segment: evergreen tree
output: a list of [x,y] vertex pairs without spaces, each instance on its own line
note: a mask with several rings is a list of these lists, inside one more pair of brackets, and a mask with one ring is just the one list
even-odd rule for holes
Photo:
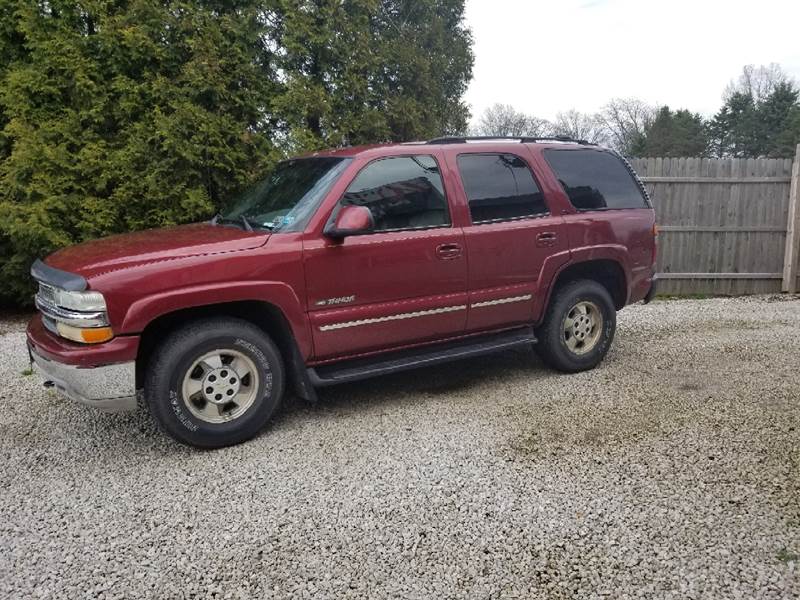
[[470,113],[462,99],[472,75],[473,58],[471,33],[463,26],[464,0],[383,0],[379,18],[379,30],[386,43],[381,54],[382,58],[376,85],[380,92],[378,109],[387,116],[387,126],[394,141],[421,139],[447,134],[466,134]]
[[800,142],[800,122],[796,116],[800,110],[799,96],[800,92],[795,84],[786,79],[772,83],[768,87],[748,85],[742,89],[735,89],[730,92],[722,108],[713,119],[710,125],[714,153],[718,156],[751,157],[765,156],[770,157],[793,156],[796,143]]
[[736,92],[731,95],[711,122],[710,129],[713,139],[713,147],[717,156],[758,156],[761,152],[762,144],[759,140],[757,112],[756,106],[752,97],[742,92]]
[[776,157],[794,157],[796,153],[798,144],[800,144],[800,104],[796,104],[789,111],[784,122],[784,126],[782,130],[775,138],[772,155]]
[[796,146],[800,141],[800,91],[793,85],[789,83],[780,83],[773,91],[761,104],[759,108],[760,125],[764,140],[764,155],[772,157],[779,157],[794,156]]
[[0,103],[8,119],[3,134],[12,145],[11,153],[0,165],[0,210],[4,214],[0,234],[14,252],[3,261],[0,274],[12,287],[4,290],[24,299],[29,289],[27,269],[32,258],[77,241],[115,232],[205,218],[226,195],[262,170],[275,155],[262,123],[262,101],[274,88],[269,65],[259,51],[261,29],[255,4],[240,3],[233,9],[225,3],[163,3],[140,0],[129,2],[31,2],[17,1],[13,15],[17,31],[25,38],[26,55],[8,65],[0,94]]
[[268,15],[269,34],[277,47],[286,49],[277,60],[283,88],[272,102],[273,112],[281,117],[280,126],[290,149],[382,141],[405,141],[464,131],[470,114],[461,99],[470,78],[473,60],[470,35],[463,25],[464,0],[277,0]]
[[285,155],[333,145],[426,137],[465,128],[469,112],[460,100],[471,74],[470,33],[463,27],[463,0],[50,0],[0,0],[0,244],[1,301],[31,301],[30,262],[62,246],[108,234],[207,218],[231,196]]
[[663,106],[658,111],[653,121],[645,129],[643,134],[634,145],[632,152],[637,156],[670,157],[695,157],[707,155],[709,143],[706,125],[701,115],[682,109],[672,112],[668,106]]

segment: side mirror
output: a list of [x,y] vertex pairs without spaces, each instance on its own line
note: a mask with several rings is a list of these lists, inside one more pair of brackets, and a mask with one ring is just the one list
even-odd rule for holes
[[367,207],[356,205],[345,205],[339,210],[334,220],[326,225],[323,233],[327,236],[336,239],[340,239],[348,236],[364,234],[372,232],[374,228],[374,220],[371,212]]

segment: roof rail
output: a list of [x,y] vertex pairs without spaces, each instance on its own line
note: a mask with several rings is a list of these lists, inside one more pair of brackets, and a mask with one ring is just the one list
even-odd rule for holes
[[530,136],[447,136],[431,139],[424,143],[429,144],[450,144],[465,143],[471,141],[477,141],[508,140],[517,141],[521,143],[531,143],[551,141],[575,143],[582,145],[596,145],[585,140],[575,139],[568,136],[557,135],[557,136],[532,137]]

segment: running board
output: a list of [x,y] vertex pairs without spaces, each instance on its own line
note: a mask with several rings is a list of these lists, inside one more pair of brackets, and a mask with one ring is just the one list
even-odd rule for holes
[[537,342],[532,327],[526,327],[520,329],[473,337],[452,342],[386,354],[367,359],[357,359],[335,364],[308,368],[308,375],[311,382],[315,387],[321,387],[358,380],[461,359],[489,354],[517,347],[528,346]]

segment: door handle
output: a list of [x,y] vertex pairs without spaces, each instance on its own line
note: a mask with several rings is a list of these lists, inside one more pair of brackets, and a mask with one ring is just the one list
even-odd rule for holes
[[461,256],[462,250],[461,245],[454,243],[450,243],[446,244],[442,244],[436,247],[436,253],[439,258],[444,260],[448,260],[457,258]]
[[554,232],[541,232],[536,237],[536,245],[539,247],[550,247],[555,245],[557,241],[557,234]]

